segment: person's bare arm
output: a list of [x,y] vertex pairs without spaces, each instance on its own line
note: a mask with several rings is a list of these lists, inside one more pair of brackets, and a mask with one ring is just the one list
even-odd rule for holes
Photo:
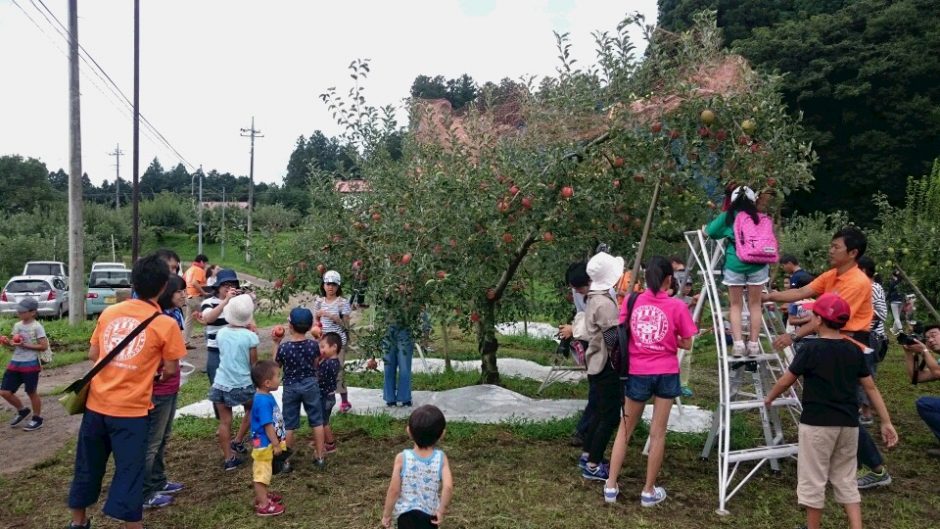
[[883,441],[887,448],[893,448],[898,442],[898,435],[891,421],[888,411],[881,395],[871,376],[860,379],[860,383],[865,391],[873,408],[878,415],[881,425],[881,432]]
[[769,393],[765,396],[765,405],[769,407],[775,399],[779,397],[782,393],[788,389],[797,381],[797,376],[788,370],[786,370]]
[[25,349],[37,351],[44,351],[48,347],[49,343],[47,338],[43,337],[38,340],[36,344],[32,344],[22,343],[16,345]]
[[693,336],[688,338],[680,338],[678,341],[678,348],[686,350],[691,350],[693,343]]
[[762,301],[785,302],[794,302],[808,298],[816,297],[817,294],[808,284],[798,289],[790,289],[782,291],[775,291],[762,294]]
[[230,288],[226,295],[215,308],[206,311],[201,313],[202,321],[205,324],[212,324],[221,316],[222,312],[229,301],[235,294],[235,290]]
[[917,382],[928,382],[936,380],[940,380],[940,367],[927,347],[918,340],[914,340],[914,344],[902,346],[905,352],[905,361],[909,380],[913,377],[913,373],[918,367],[917,355],[921,354],[924,360],[924,368],[917,372]]
[[273,423],[269,423],[264,426],[264,430],[267,437],[272,448],[273,453],[276,455],[280,454],[282,451],[280,441],[277,436],[275,427],[274,427]]
[[163,370],[161,378],[161,381],[165,381],[169,379],[176,374],[179,370],[179,360],[164,360],[163,365]]
[[400,452],[396,457],[394,464],[390,482],[387,492],[382,518],[382,525],[389,529],[392,525],[392,517],[394,506],[400,496],[401,488],[401,470],[403,463],[403,457]]
[[435,514],[435,524],[440,526],[441,524],[452,497],[454,488],[452,475],[449,465],[449,461],[446,455],[443,455],[442,478],[442,484],[441,497],[438,510]]
[[250,364],[253,366],[254,365],[258,362],[258,356],[257,347],[252,347],[249,351]]
[[92,363],[96,362],[99,356],[100,352],[99,346],[93,345],[89,347],[88,358]]

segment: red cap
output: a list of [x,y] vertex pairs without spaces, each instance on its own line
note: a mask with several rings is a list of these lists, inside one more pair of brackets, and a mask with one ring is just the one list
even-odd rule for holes
[[830,322],[844,324],[850,320],[851,311],[847,302],[837,294],[829,292],[822,295],[813,303],[812,308],[813,313]]

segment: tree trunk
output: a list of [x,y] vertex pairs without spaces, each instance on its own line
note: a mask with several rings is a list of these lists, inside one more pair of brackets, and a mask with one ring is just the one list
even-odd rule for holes
[[495,308],[492,303],[488,303],[485,308],[478,330],[478,347],[481,357],[481,383],[486,384],[499,384],[499,375],[497,365],[497,358],[498,342],[495,336]]
[[450,351],[449,332],[449,323],[445,321],[442,326],[443,350],[444,357],[445,363],[445,372],[452,372],[453,370],[451,362],[449,355]]

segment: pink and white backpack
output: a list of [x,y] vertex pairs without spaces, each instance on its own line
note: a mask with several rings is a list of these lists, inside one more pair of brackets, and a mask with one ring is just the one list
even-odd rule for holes
[[776,263],[779,259],[778,252],[778,243],[774,233],[773,221],[770,217],[758,212],[758,223],[755,224],[751,216],[744,212],[739,212],[734,219],[734,226],[735,252],[739,260],[745,263],[758,264]]

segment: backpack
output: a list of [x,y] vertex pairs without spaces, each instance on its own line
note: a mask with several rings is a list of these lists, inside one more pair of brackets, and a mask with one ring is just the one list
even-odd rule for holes
[[615,372],[621,380],[626,380],[629,376],[629,351],[630,323],[634,306],[639,293],[631,293],[627,301],[627,309],[625,321],[617,326],[617,344],[609,353],[611,365]]
[[763,264],[776,263],[778,259],[778,243],[774,233],[773,221],[770,217],[758,212],[758,223],[755,224],[751,216],[745,213],[738,213],[734,220],[734,246],[736,254],[741,262],[755,264]]

